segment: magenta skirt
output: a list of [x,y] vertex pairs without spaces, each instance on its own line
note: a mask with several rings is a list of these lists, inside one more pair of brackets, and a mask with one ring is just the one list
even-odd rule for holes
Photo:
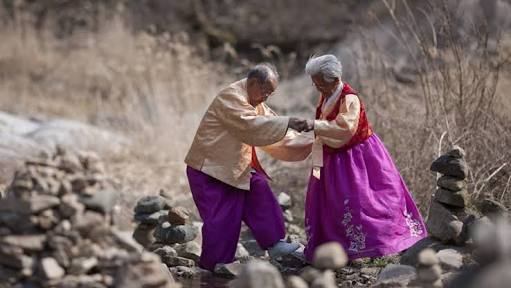
[[324,151],[324,165],[321,169],[321,175],[319,180],[311,174],[306,198],[305,217],[305,223],[308,241],[305,251],[305,255],[308,261],[312,261],[315,248],[323,243],[333,241],[339,242],[345,249],[350,259],[365,257],[377,257],[397,253],[408,248],[418,241],[427,236],[426,228],[423,220],[400,174],[380,139],[374,135],[365,141],[348,150],[330,154]]

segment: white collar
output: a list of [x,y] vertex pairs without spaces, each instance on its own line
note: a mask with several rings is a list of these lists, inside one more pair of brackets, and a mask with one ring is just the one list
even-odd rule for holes
[[342,81],[341,81],[336,89],[326,100],[323,104],[321,108],[322,112],[325,112],[325,110],[338,100],[340,96],[342,89],[343,91],[344,85]]

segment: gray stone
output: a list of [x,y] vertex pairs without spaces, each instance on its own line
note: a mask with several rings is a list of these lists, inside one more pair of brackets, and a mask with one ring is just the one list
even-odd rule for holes
[[337,288],[337,286],[335,282],[335,275],[333,271],[329,270],[324,270],[317,278],[313,280],[310,287],[313,288]]
[[23,250],[19,247],[1,244],[0,247],[0,264],[10,268],[19,269],[23,269],[31,267],[33,263],[33,259],[23,254]]
[[87,197],[87,196],[80,197],[80,202],[82,203],[89,209],[100,212],[104,214],[108,214],[111,213],[118,200],[118,192],[110,188],[111,189],[102,189],[98,191],[91,196]]
[[437,184],[439,187],[452,191],[459,191],[465,189],[467,185],[465,180],[462,180],[458,178],[444,175],[438,179]]
[[273,266],[267,262],[259,261],[252,261],[244,265],[240,273],[236,279],[230,283],[230,287],[235,288],[257,288],[261,287],[274,288],[284,288],[284,283],[282,277],[277,269]]
[[134,215],[134,219],[139,222],[143,224],[152,225],[156,226],[159,222],[160,217],[165,216],[167,215],[168,211],[166,210],[162,210],[155,212],[151,213],[147,213],[143,214],[144,213],[139,213]]
[[160,196],[145,196],[140,199],[137,202],[135,206],[134,211],[136,214],[151,214],[158,211],[163,210],[166,204],[164,198]]
[[38,195],[34,195],[28,200],[29,208],[29,213],[34,214],[47,209],[57,206],[60,202],[59,198],[54,196],[37,194]]
[[462,267],[463,263],[463,256],[457,251],[453,249],[444,249],[437,252],[436,255],[440,263],[441,267],[445,270],[459,269]]
[[40,272],[45,279],[49,279],[51,280],[58,279],[62,278],[65,274],[65,270],[61,267],[55,259],[50,257],[46,257],[41,259],[40,266]]
[[454,246],[449,246],[444,244],[440,241],[431,237],[427,237],[422,239],[415,244],[409,248],[401,255],[400,260],[400,264],[408,265],[414,267],[418,265],[418,261],[417,263],[419,253],[425,249],[430,248],[436,251],[439,251],[443,249],[453,249]]
[[156,249],[152,252],[160,256],[161,259],[173,257],[177,257],[178,255],[176,251],[173,247],[166,245],[164,246]]
[[418,258],[418,262],[419,266],[431,266],[439,264],[439,260],[436,255],[436,252],[432,249],[428,249],[430,248],[426,249],[425,249],[419,253]]
[[445,204],[458,207],[465,207],[465,195],[466,191],[463,190],[455,192],[448,190],[440,188],[436,190],[434,197],[435,201]]
[[66,218],[70,218],[75,215],[78,214],[82,214],[85,209],[85,205],[79,202],[79,200],[77,194],[66,194],[68,195],[63,195],[61,198],[61,204],[59,207],[59,211],[62,216]]
[[283,192],[279,193],[279,194],[277,198],[279,204],[283,210],[286,210],[292,207],[291,197],[287,194],[288,193]]
[[456,158],[464,158],[466,153],[465,153],[464,149],[457,145],[454,145],[454,146],[450,148],[452,149],[445,154],[446,155]]
[[232,263],[224,264],[220,263],[216,265],[215,266],[214,271],[215,275],[222,277],[229,278],[233,278],[238,276],[241,272],[244,264],[242,264],[238,262],[234,262]]
[[3,245],[8,245],[15,246],[19,247],[25,251],[33,252],[37,252],[42,251],[46,242],[46,235],[8,235],[0,238],[0,242]]
[[285,210],[283,214],[285,222],[290,223],[294,221],[294,218],[292,213],[291,210]]
[[191,267],[195,266],[195,262],[193,260],[181,257],[171,256],[169,257],[164,257],[161,259],[163,263],[164,263],[170,267],[179,266]]
[[442,204],[432,200],[427,221],[427,226],[429,231],[431,235],[443,241],[448,241],[453,239],[457,237],[454,231],[449,227],[449,223],[453,221],[458,221],[458,219],[454,213],[452,212]]
[[315,268],[322,269],[333,269],[333,270],[344,267],[348,263],[348,258],[346,253],[340,244],[336,242],[329,242],[324,244],[323,244],[316,248],[314,255],[313,264]]
[[121,231],[116,228],[112,228],[111,227],[110,232],[113,238],[119,246],[128,251],[133,252],[137,252],[139,253],[143,251],[143,246],[142,246],[137,242],[135,240],[132,236],[130,232],[131,231]]
[[379,274],[375,283],[375,287],[406,287],[410,281],[416,278],[417,273],[415,268],[411,266],[406,265],[394,264],[390,264],[383,268]]
[[75,258],[71,260],[71,265],[68,271],[71,275],[72,274],[76,275],[85,274],[92,269],[98,265],[99,263],[98,259],[95,257],[78,257],[80,258]]
[[442,155],[437,159],[433,162],[430,168],[431,171],[441,173],[441,174],[456,177],[462,179],[466,179],[468,172],[467,163],[462,159],[446,155]]
[[417,270],[417,276],[420,281],[428,283],[432,283],[437,281],[437,280],[441,279],[442,271],[441,267],[438,265],[432,265],[434,266],[426,267],[419,267]]
[[140,244],[144,247],[148,247],[151,244],[156,240],[154,236],[153,235],[155,228],[154,226],[139,224],[135,229],[133,233],[133,238]]
[[160,265],[161,269],[161,273],[167,276],[165,277],[168,279],[167,282],[174,283],[176,282],[173,276],[170,272],[169,268],[166,264],[162,263]]
[[158,242],[168,244],[185,243],[193,240],[197,237],[198,233],[197,227],[189,225],[185,225],[173,226],[166,228],[162,228],[164,223],[157,226],[154,232],[154,236]]
[[245,260],[249,258],[250,256],[250,255],[246,248],[240,243],[238,243],[236,252],[235,257],[236,260]]
[[183,207],[173,207],[169,209],[168,216],[168,222],[174,225],[185,225],[187,220],[189,219],[189,214],[190,214],[189,210]]
[[200,245],[197,243],[193,241],[182,244],[180,244],[176,246],[176,250],[178,254],[178,256],[190,259],[198,263],[202,250]]
[[294,275],[292,275],[287,278],[286,285],[289,288],[307,288],[309,287],[306,281],[299,277]]
[[305,267],[300,274],[300,277],[305,281],[308,283],[312,283],[312,281],[320,276],[321,272],[321,271],[317,269],[312,267],[313,266],[307,266],[309,267]]

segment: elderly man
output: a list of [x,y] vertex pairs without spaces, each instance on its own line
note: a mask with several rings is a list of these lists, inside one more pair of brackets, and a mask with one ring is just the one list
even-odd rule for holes
[[427,235],[423,220],[400,174],[380,139],[373,131],[366,115],[364,103],[353,88],[341,79],[342,69],[340,61],[333,54],[310,58],[305,69],[320,95],[314,122],[314,132],[316,137],[312,153],[313,166],[306,197],[305,220],[308,242],[305,252],[306,258],[311,261],[316,247],[326,242],[335,241],[344,246],[350,259],[365,257],[377,257],[399,252],[408,248]]
[[216,264],[233,262],[236,250],[242,221],[250,228],[260,247],[268,250],[272,258],[296,251],[298,244],[284,242],[285,232],[282,212],[274,195],[267,182],[267,176],[259,163],[254,147],[258,146],[275,158],[286,161],[299,161],[305,159],[310,153],[313,140],[288,129],[300,131],[310,129],[307,121],[291,117],[278,116],[263,102],[272,95],[278,84],[278,74],[270,64],[260,64],[251,69],[246,78],[232,84],[220,91],[207,110],[201,122],[185,161],[187,165],[187,174],[193,198],[204,223],[202,230],[203,234],[202,253],[199,265],[207,270],[214,270]]

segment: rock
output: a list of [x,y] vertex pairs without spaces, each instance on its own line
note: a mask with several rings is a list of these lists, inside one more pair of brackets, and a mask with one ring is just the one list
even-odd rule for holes
[[175,249],[170,246],[166,245],[153,251],[155,254],[159,255],[162,260],[165,259],[172,257],[177,257],[178,255]]
[[181,257],[171,256],[169,257],[163,257],[161,258],[162,262],[169,266],[169,267],[180,266],[191,267],[195,266],[195,262],[193,260]]
[[165,275],[166,275],[167,281],[167,282],[174,283],[175,283],[174,277],[172,275],[170,271],[168,266],[166,264],[162,263],[160,265],[161,269],[161,273]]
[[285,222],[290,223],[294,221],[294,218],[292,213],[291,210],[285,210],[283,214]]
[[311,266],[308,266],[304,268],[300,274],[300,277],[309,284],[313,282],[313,280],[319,277],[321,273],[321,271]]
[[140,199],[137,202],[134,209],[135,214],[151,214],[157,212],[164,209],[166,204],[164,198],[160,196],[145,196]]
[[439,261],[434,250],[432,249],[425,249],[419,253],[418,258],[418,264],[421,266],[431,266],[439,264]]
[[439,265],[433,265],[435,266],[427,267],[419,267],[417,270],[418,279],[421,281],[431,283],[435,282],[439,279],[441,278],[442,272],[442,271]]
[[182,244],[176,246],[176,250],[179,256],[182,257],[190,259],[198,263],[202,250],[200,245],[197,243],[193,241],[190,242]]
[[238,276],[241,272],[244,264],[242,264],[238,262],[234,262],[232,263],[224,264],[220,263],[215,266],[214,271],[215,275],[228,278],[233,278]]
[[329,270],[324,270],[317,278],[312,281],[311,288],[337,288],[337,286],[335,282],[335,275],[333,271]]
[[436,255],[443,269],[446,270],[458,269],[462,267],[463,263],[463,256],[457,251],[453,249],[444,249],[437,252]]
[[58,197],[47,195],[43,195],[39,194],[32,196],[29,200],[28,198],[28,203],[29,211],[26,211],[27,213],[34,214],[39,212],[56,206],[59,205],[60,201]]
[[283,192],[280,192],[277,198],[279,204],[283,210],[287,210],[287,209],[291,208],[292,205],[291,198],[287,193]]
[[331,269],[333,270],[344,267],[348,263],[348,258],[346,253],[340,244],[336,242],[329,242],[324,244],[323,244],[316,248],[314,255],[313,264],[315,268],[322,269]]
[[135,214],[134,217],[135,220],[138,221],[143,224],[149,225],[156,226],[159,222],[160,217],[165,216],[168,214],[168,210],[162,210],[157,212],[149,213],[144,213],[146,214],[141,213]]
[[95,257],[78,257],[80,258],[76,258],[72,259],[70,268],[69,268],[68,272],[71,274],[79,275],[80,274],[85,274],[92,269],[98,265],[99,263],[98,259]]
[[169,222],[173,225],[185,225],[187,220],[189,219],[189,214],[190,214],[189,210],[183,207],[173,207],[169,209],[168,216],[168,222]]
[[404,285],[400,287],[405,287],[412,279],[416,278],[417,273],[415,268],[411,266],[406,265],[394,264],[390,264],[383,268],[379,274],[376,281],[375,286],[378,287],[394,287],[391,285]]
[[136,242],[129,231],[121,231],[116,228],[112,228],[110,232],[113,238],[119,246],[128,251],[133,252],[137,252],[141,253],[143,250],[143,246],[142,246],[137,242]]
[[155,229],[154,226],[149,225],[139,224],[135,229],[133,233],[133,238],[140,244],[144,247],[147,247],[156,240],[154,236],[153,235]]
[[267,262],[261,261],[251,261],[242,267],[241,271],[237,278],[230,284],[230,287],[237,288],[257,288],[261,287],[274,288],[284,288],[284,285],[282,277],[277,269],[273,266]]
[[65,271],[58,263],[54,258],[48,257],[46,257],[41,259],[40,266],[40,272],[44,278],[49,279],[57,279],[61,278],[65,275]]
[[460,179],[455,177],[444,175],[438,179],[437,184],[439,186],[442,188],[452,191],[459,191],[465,189],[467,185],[465,180]]
[[448,224],[448,228],[451,234],[454,235],[454,239],[456,242],[458,238],[462,236],[463,228],[463,222],[456,220],[454,220],[449,223]]
[[434,200],[441,203],[453,206],[460,207],[465,207],[465,195],[466,191],[463,190],[455,192],[448,190],[440,188],[438,189],[437,189],[434,196]]
[[297,276],[293,275],[292,275],[288,277],[286,283],[286,287],[291,288],[307,288],[309,287],[307,283],[301,278]]
[[68,195],[63,195],[61,198],[61,205],[59,205],[59,211],[62,216],[66,218],[70,218],[75,215],[78,214],[82,214],[85,209],[85,205],[79,202],[78,196],[75,194],[66,194]]
[[0,242],[3,245],[8,245],[15,246],[19,247],[25,251],[33,252],[37,252],[42,251],[46,242],[46,235],[11,235],[0,238]]
[[443,241],[448,241],[453,239],[457,236],[452,229],[449,228],[449,224],[453,221],[458,221],[458,219],[453,212],[449,211],[450,210],[440,203],[432,200],[427,221],[427,226],[429,231],[431,235]]
[[466,162],[462,159],[446,155],[442,155],[437,159],[433,162],[430,168],[431,171],[441,173],[441,174],[455,177],[463,179],[467,177],[468,170]]
[[246,248],[240,243],[238,243],[236,252],[235,257],[236,260],[245,260],[249,258],[250,256],[250,255]]
[[161,243],[169,244],[184,243],[189,242],[193,240],[197,237],[198,233],[197,227],[189,225],[181,225],[177,226],[165,227],[165,223],[161,223],[163,224],[158,225],[155,230],[153,234],[157,241]]
[[31,267],[33,263],[33,259],[23,254],[23,250],[19,247],[2,244],[0,247],[0,264],[11,268],[18,269],[25,269]]
[[35,131],[40,125],[40,123],[25,118],[0,111],[0,132],[6,132],[11,133],[17,135],[24,135],[31,132]]
[[[278,259],[271,259],[271,263],[279,267],[283,266],[283,269],[286,270],[300,269],[308,265],[303,253],[304,248],[302,244],[302,247],[299,248],[295,251],[289,254],[278,257]],[[273,262],[278,262],[278,265],[277,263]]]
[[124,152],[129,144],[129,142],[126,138],[108,131],[97,128],[93,126],[75,121],[58,119],[41,123],[37,129],[25,135],[27,137],[42,145],[46,150],[53,151],[59,145],[63,147],[75,150],[82,150],[95,151],[107,155],[115,155]]
[[457,158],[464,158],[466,153],[465,153],[464,149],[457,145],[453,145],[455,146],[451,147],[451,150],[446,153],[445,155],[452,156],[450,157]]
[[94,210],[102,213],[107,214],[111,213],[118,200],[118,192],[111,189],[103,189],[99,191],[92,196],[88,197],[81,197],[80,202],[84,204],[88,209]]

